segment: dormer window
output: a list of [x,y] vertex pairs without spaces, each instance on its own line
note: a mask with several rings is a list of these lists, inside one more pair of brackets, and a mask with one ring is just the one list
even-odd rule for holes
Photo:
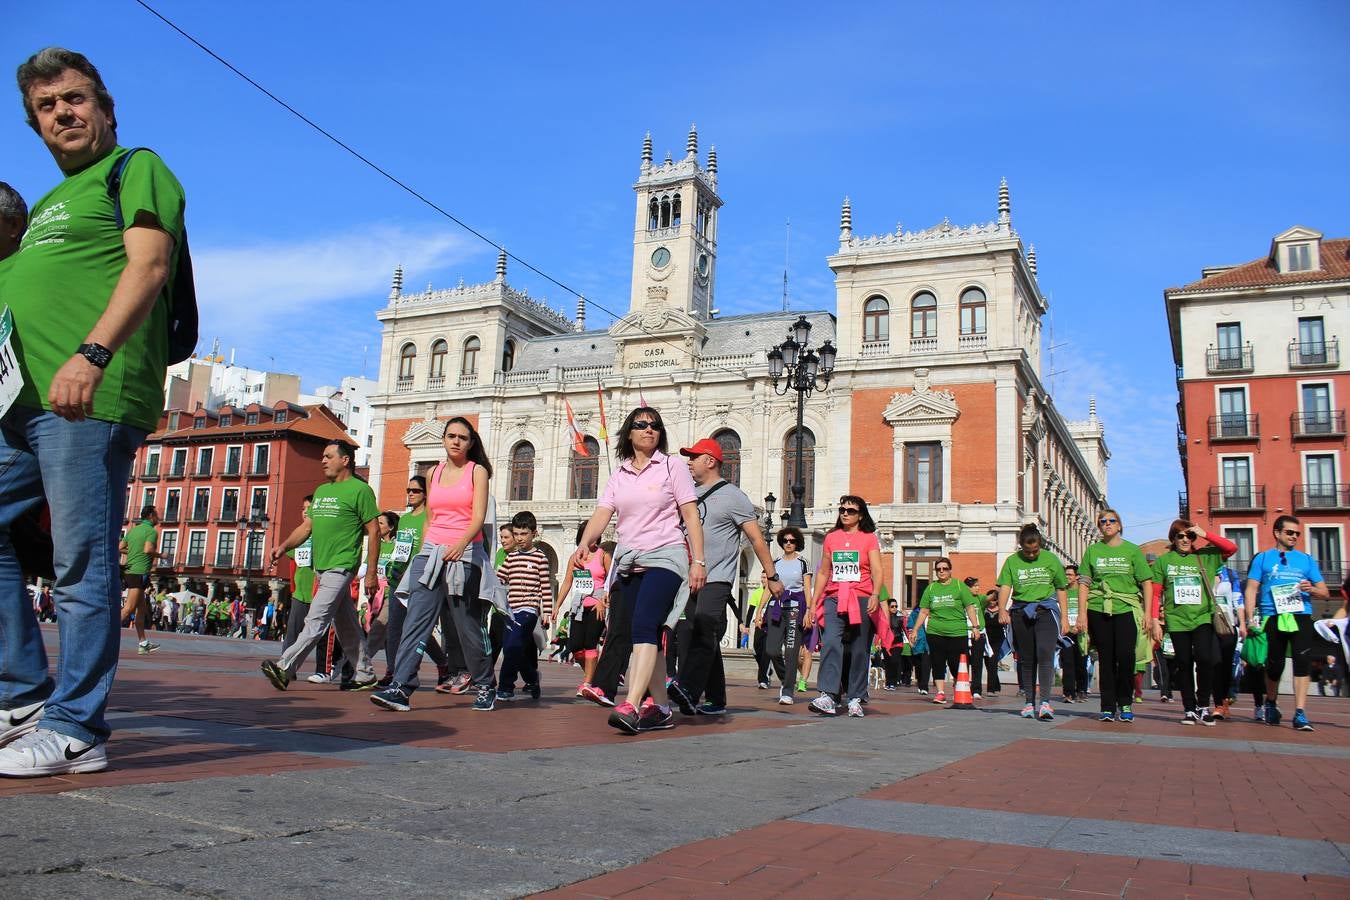
[[228,427],[232,426],[232,416],[229,414],[221,414],[219,421],[219,425],[222,427]]
[[1292,272],[1308,271],[1312,269],[1311,256],[1311,245],[1301,244],[1287,245],[1286,250],[1287,257],[1285,271]]
[[1321,233],[1302,226],[1295,226],[1274,237],[1271,256],[1277,270],[1281,275],[1303,272],[1317,271],[1321,270],[1320,251]]

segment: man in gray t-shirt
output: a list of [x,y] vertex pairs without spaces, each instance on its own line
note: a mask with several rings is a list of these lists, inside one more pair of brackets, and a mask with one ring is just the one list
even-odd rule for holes
[[[697,505],[703,527],[707,582],[701,590],[691,595],[676,632],[678,673],[668,691],[686,715],[696,710],[706,714],[723,714],[726,706],[725,678],[719,644],[727,629],[727,606],[733,602],[732,589],[738,579],[742,536],[746,537],[769,578],[769,589],[776,598],[784,590],[774,568],[773,559],[755,517],[754,506],[742,490],[721,478],[723,455],[719,444],[713,439],[702,439],[691,447],[682,449],[698,491]],[[697,705],[706,692],[707,702]]]

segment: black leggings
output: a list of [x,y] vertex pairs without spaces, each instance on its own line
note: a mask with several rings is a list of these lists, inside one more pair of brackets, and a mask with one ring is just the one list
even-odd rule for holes
[[603,691],[608,698],[616,697],[620,677],[627,670],[632,650],[631,631],[631,608],[624,598],[622,586],[616,579],[609,594],[608,619],[603,647],[592,683]]
[[1034,621],[1028,621],[1021,609],[1012,609],[1011,615],[1014,640],[1017,651],[1022,688],[1029,704],[1035,702],[1038,675],[1042,702],[1049,702],[1052,693],[1054,677],[1054,658],[1059,632],[1054,614],[1045,609],[1040,609]]
[[954,680],[958,673],[960,656],[968,650],[968,640],[965,636],[953,637],[938,635],[929,632],[927,636],[933,668],[932,678],[936,681],[945,681],[948,668]]
[[1218,657],[1214,666],[1213,685],[1213,698],[1216,706],[1231,698],[1233,683],[1234,661],[1238,636],[1235,631],[1227,635],[1222,636],[1216,635],[1218,646]]
[[1214,670],[1218,649],[1212,625],[1204,623],[1189,631],[1169,632],[1175,652],[1176,677],[1182,698],[1184,710],[1195,712],[1209,705]]
[[1130,706],[1133,700],[1135,661],[1135,648],[1138,634],[1133,613],[1129,611],[1111,614],[1089,610],[1088,615],[1089,636],[1092,644],[1098,652],[1100,711],[1114,713],[1117,708]]
[[1263,630],[1267,636],[1268,654],[1265,666],[1267,678],[1277,686],[1284,671],[1286,656],[1292,646],[1293,677],[1308,677],[1310,673],[1311,653],[1317,638],[1311,616],[1300,614],[1293,614],[1299,630],[1292,632],[1283,632],[1278,629],[1278,615],[1266,616]]

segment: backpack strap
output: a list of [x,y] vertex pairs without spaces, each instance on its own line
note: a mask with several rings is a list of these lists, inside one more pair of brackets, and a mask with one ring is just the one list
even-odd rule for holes
[[106,182],[108,194],[113,201],[115,222],[119,231],[124,230],[125,226],[125,221],[120,198],[121,183],[123,174],[131,158],[138,152],[142,151],[153,152],[143,147],[137,147],[129,150],[116,162],[110,171]]

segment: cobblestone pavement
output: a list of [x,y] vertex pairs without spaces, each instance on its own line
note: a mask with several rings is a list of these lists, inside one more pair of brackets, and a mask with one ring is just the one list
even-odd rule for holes
[[374,892],[393,897],[506,897],[549,891],[575,896],[934,896],[1349,897],[1350,702],[1314,699],[1308,710],[1319,730],[1310,734],[1252,723],[1249,701],[1216,728],[1178,726],[1176,706],[1145,701],[1134,726],[1096,724],[1093,704],[1060,706],[1053,724],[1021,720],[1007,694],[972,711],[941,710],[909,689],[874,693],[866,719],[819,720],[802,703],[783,708],[751,684],[732,685],[730,717],[685,719],[674,730],[627,739],[606,726],[604,711],[573,698],[578,670],[545,664],[543,696],[475,714],[466,698],[419,691],[408,714],[380,711],[363,695],[302,682],[278,694],[257,671],[277,645],[165,634],[162,651],[143,658],[128,632],[112,701],[111,767],[103,773],[39,780],[0,780],[0,897],[312,896]]

